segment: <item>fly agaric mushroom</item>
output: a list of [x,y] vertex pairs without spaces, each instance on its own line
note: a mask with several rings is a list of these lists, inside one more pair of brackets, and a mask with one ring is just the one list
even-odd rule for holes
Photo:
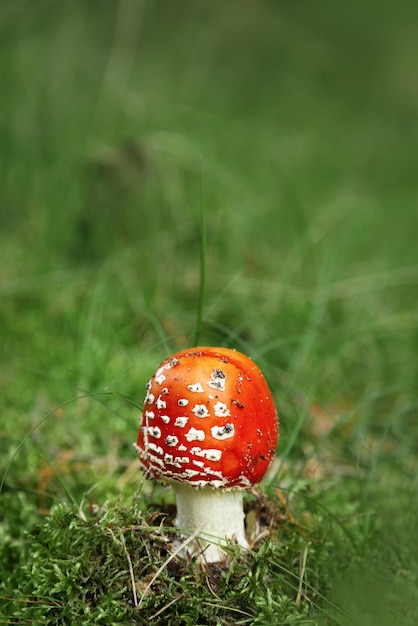
[[176,495],[177,509],[176,527],[195,531],[200,528],[211,538],[210,542],[196,543],[191,547],[192,553],[205,548],[203,559],[208,562],[219,561],[226,556],[221,546],[227,540],[234,540],[241,546],[248,547],[244,529],[243,490],[249,489],[262,479],[274,455],[278,439],[278,420],[272,396],[265,379],[256,364],[248,357],[232,349],[211,347],[198,347],[179,352],[163,361],[149,382],[137,440],[135,447],[144,469],[152,477],[172,484]]

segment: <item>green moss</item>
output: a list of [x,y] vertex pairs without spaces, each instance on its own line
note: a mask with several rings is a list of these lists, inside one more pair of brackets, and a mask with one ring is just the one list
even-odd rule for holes
[[[68,506],[58,504],[44,523],[39,525],[26,539],[25,551],[20,556],[20,581],[14,601],[9,607],[9,615],[21,619],[46,619],[48,624],[144,624],[150,622],[157,625],[177,624],[186,626],[200,624],[262,624],[309,623],[329,608],[327,601],[317,593],[326,589],[326,567],[332,542],[331,536],[322,537],[319,527],[307,533],[294,532],[282,519],[270,520],[277,525],[273,535],[259,540],[252,551],[241,553],[231,544],[227,564],[206,566],[176,557],[167,562],[174,549],[172,531],[156,523],[164,518],[154,515],[153,523],[135,507],[109,509],[88,519]],[[301,557],[306,552],[308,556],[301,583]]]

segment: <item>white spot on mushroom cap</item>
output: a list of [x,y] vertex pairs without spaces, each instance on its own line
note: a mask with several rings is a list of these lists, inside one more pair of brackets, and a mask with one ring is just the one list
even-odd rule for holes
[[164,456],[164,462],[168,465],[173,465],[178,468],[181,468],[182,465],[191,463],[189,457],[185,456],[181,457],[182,456],[173,456],[172,454],[166,453]]
[[175,457],[174,460],[175,462],[183,464],[189,464],[190,462],[190,458],[185,456],[181,457]]
[[146,419],[153,419],[155,417],[155,413],[152,411],[145,411],[145,415],[144,413]]
[[168,424],[170,421],[170,417],[167,415],[161,415],[160,417],[162,421],[166,424]]
[[220,391],[225,391],[226,378],[226,374],[220,370],[219,369],[215,369],[212,373],[210,379],[207,383],[209,387],[216,389]]
[[181,444],[177,448],[179,452],[186,451],[188,449],[185,445]]
[[203,441],[205,438],[205,434],[204,430],[199,430],[192,427],[185,435],[185,437],[188,442],[195,441]]
[[178,400],[178,405],[181,406],[187,406],[189,404],[189,400],[185,399],[186,398],[182,398]]
[[193,487],[198,489],[202,489],[208,485],[216,489],[220,489],[228,486],[228,480],[224,478],[222,480],[218,480],[214,479],[206,480],[189,481],[189,485]]
[[226,417],[230,416],[230,411],[227,406],[227,405],[223,403],[218,401],[214,406],[214,412],[215,416],[220,417]]
[[[175,465],[174,457],[172,454],[166,453],[165,452],[164,459],[164,463],[168,465]],[[182,467],[181,466],[177,464],[178,467]],[[167,469],[166,471],[168,473],[169,473]]]
[[244,475],[240,475],[238,485],[246,489],[253,487],[253,483],[246,477]]
[[216,462],[220,460],[222,456],[222,451],[217,449],[209,449],[205,451],[205,456],[207,460],[214,461]]
[[165,439],[165,444],[168,446],[173,447],[177,445],[179,440],[178,439],[175,435],[168,435]]
[[162,400],[161,397],[161,396],[159,396],[156,401],[156,405],[157,409],[165,409],[167,405],[166,406],[166,401]]
[[161,436],[161,429],[157,426],[151,426],[147,428],[147,431],[149,435],[155,438],[160,438]]
[[197,446],[190,449],[190,453],[195,456],[201,457],[213,461],[219,461],[222,456],[222,451],[217,449],[203,449]]
[[194,446],[196,447],[191,448],[190,451],[191,454],[196,456],[203,457],[205,456],[204,452],[201,447],[200,447]]
[[206,405],[202,404],[197,404],[192,408],[192,412],[198,417],[201,418],[205,418],[209,416],[210,414]]
[[189,390],[196,393],[204,393],[204,390],[201,384],[200,383],[196,383],[194,384],[188,385],[187,388]]
[[174,425],[180,427],[180,428],[184,428],[185,427],[187,423],[189,418],[185,416],[180,416],[178,417],[177,417],[174,423]]
[[213,480],[208,481],[208,484],[212,486],[212,487],[216,489],[220,489],[228,485],[228,480],[225,478],[220,479],[222,480]]
[[162,447],[152,442],[149,442],[147,448],[160,455],[163,455],[163,451]]
[[[160,385],[166,380],[166,376],[162,373],[166,370],[170,369],[179,363],[177,359],[173,357],[170,361],[166,363],[159,368],[158,369],[155,374],[155,382]],[[168,389],[167,391],[164,393],[168,393]]]
[[224,440],[233,437],[235,433],[235,429],[234,424],[230,423],[223,426],[215,426],[211,428],[212,437],[218,440]]
[[156,465],[160,467],[160,468],[164,468],[164,461],[160,458],[154,455],[150,454],[149,453],[147,457],[151,467],[152,466],[155,467]]
[[192,478],[200,473],[199,470],[195,470],[188,468],[187,468],[178,476],[181,476],[185,478],[185,479]]
[[206,465],[203,469],[203,470],[206,474],[210,474],[220,479],[224,480],[225,478],[221,471],[217,471],[207,466]]
[[145,399],[146,403],[151,404],[153,403],[155,398],[154,394],[148,392]]

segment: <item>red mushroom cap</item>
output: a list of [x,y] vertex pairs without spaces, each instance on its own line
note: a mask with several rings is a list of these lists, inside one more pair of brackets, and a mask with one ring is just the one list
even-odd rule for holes
[[148,384],[144,407],[141,419],[136,449],[143,466],[153,478],[180,481],[199,488],[206,486],[229,488],[248,488],[260,481],[265,473],[274,455],[278,439],[278,419],[271,393],[261,371],[251,359],[237,351],[225,348],[200,347],[181,351],[163,361]]

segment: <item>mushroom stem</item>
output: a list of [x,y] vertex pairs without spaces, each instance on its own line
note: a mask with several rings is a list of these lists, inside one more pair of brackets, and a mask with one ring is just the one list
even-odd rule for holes
[[178,528],[194,531],[202,527],[202,537],[206,536],[208,541],[199,538],[187,547],[189,555],[202,553],[202,560],[208,562],[215,562],[224,559],[226,555],[222,547],[229,540],[236,541],[241,547],[249,547],[245,535],[243,501],[242,491],[238,489],[224,490],[218,490],[208,486],[201,489],[197,489],[177,482],[173,486],[176,494],[177,512],[175,524]]

